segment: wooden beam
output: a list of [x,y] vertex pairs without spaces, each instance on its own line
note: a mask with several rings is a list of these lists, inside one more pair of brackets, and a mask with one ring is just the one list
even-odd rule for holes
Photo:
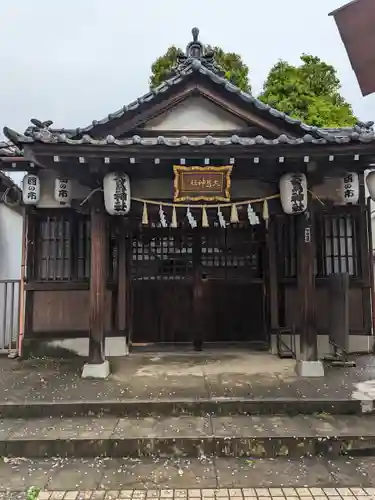
[[[114,144],[96,145],[84,144],[80,145],[56,144],[44,144],[36,143],[31,146],[40,164],[43,156],[47,156],[51,159],[55,156],[77,158],[76,169],[88,169],[87,164],[78,164],[78,157],[82,156],[86,158],[102,158],[109,157],[113,160],[126,158],[151,159],[158,158],[162,159],[191,158],[225,158],[252,159],[257,156],[262,160],[268,158],[276,160],[281,156],[287,161],[291,159],[300,160],[307,156],[313,161],[324,162],[334,170],[335,164],[339,165],[343,159],[353,159],[356,154],[360,155],[359,161],[353,162],[352,167],[357,171],[368,167],[369,163],[375,162],[374,143],[353,142],[348,144],[337,144],[331,143],[319,145],[313,145],[306,143],[299,145],[282,144],[273,146],[258,144],[247,147],[237,144],[233,144],[226,146],[217,146],[210,144],[199,146],[182,145],[177,147],[158,145],[152,145],[148,146],[136,144],[124,147]],[[335,156],[335,161],[329,162],[329,156]],[[253,165],[249,164],[249,169]]]
[[302,361],[317,361],[317,336],[315,316],[316,297],[315,290],[315,268],[314,261],[315,251],[312,206],[311,200],[309,200],[309,210],[303,214],[298,215],[297,226],[297,273],[299,303],[296,307],[299,305],[300,313],[299,329],[300,337],[300,353]]
[[106,290],[107,236],[107,220],[103,204],[103,198],[102,193],[97,192],[91,199],[91,262],[90,289],[90,301],[89,324],[90,328],[89,335],[89,363],[94,364],[100,364],[104,362],[105,322],[105,311],[106,307],[105,300]]

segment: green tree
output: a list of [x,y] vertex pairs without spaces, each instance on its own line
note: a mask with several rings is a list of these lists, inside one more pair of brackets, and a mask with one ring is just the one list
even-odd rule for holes
[[279,61],[271,70],[265,82],[262,93],[259,97],[260,100],[285,113],[308,124],[320,127],[341,127],[354,125],[357,120],[353,113],[352,107],[348,104],[340,94],[341,85],[334,67],[313,56],[305,54],[301,56],[302,65],[294,66],[284,61]]
[[[205,46],[206,53],[213,51],[212,52],[216,63],[222,70],[225,74],[225,77],[235,85],[247,92],[251,92],[251,86],[249,80],[249,69],[243,62],[241,56],[235,53],[225,52],[219,47]],[[175,46],[171,46],[164,55],[158,58],[151,66],[151,74],[149,82],[151,88],[157,87],[159,85],[168,78],[173,67],[177,65],[178,55],[182,54],[182,51]]]

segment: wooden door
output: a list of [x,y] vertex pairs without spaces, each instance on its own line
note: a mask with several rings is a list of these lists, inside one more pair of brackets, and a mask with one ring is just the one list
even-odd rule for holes
[[[141,228],[133,233],[132,246],[131,300],[132,304],[132,344],[163,343],[191,343],[196,336],[197,324],[204,325],[204,342],[239,342],[265,339],[262,245],[261,231],[257,228],[245,226],[241,227],[194,229],[180,227],[175,229],[169,228]],[[205,275],[204,293],[197,305],[197,286],[201,285],[196,273]]]

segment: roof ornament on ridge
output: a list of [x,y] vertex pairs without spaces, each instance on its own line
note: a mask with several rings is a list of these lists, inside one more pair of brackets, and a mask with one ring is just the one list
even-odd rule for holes
[[41,121],[35,118],[31,118],[30,121],[32,125],[29,126],[26,130],[24,134],[27,136],[31,136],[36,132],[44,131],[48,131],[51,126],[53,124],[53,120]]
[[353,131],[355,132],[364,134],[365,133],[374,133],[374,127],[373,129],[374,123],[374,121],[370,121],[366,122],[358,121],[353,127]]
[[213,51],[207,49],[199,39],[199,29],[195,26],[192,31],[193,40],[187,44],[185,54],[181,52],[178,57],[178,63],[172,70],[172,75],[176,75],[186,69],[190,64],[200,66],[202,65],[212,72],[224,77],[225,73],[215,61]]

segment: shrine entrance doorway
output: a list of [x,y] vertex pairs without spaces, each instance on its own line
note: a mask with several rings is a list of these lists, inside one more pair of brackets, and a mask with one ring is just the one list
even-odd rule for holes
[[[264,278],[265,234],[263,226],[245,225],[231,226],[225,229],[218,227],[192,229],[184,227],[175,228],[141,227],[133,231],[130,282],[130,344],[135,345],[192,343],[196,336],[197,312],[204,318],[203,343],[267,343],[267,330],[265,322],[265,282]],[[204,277],[204,294],[196,294],[201,283],[197,279],[197,272]]]

